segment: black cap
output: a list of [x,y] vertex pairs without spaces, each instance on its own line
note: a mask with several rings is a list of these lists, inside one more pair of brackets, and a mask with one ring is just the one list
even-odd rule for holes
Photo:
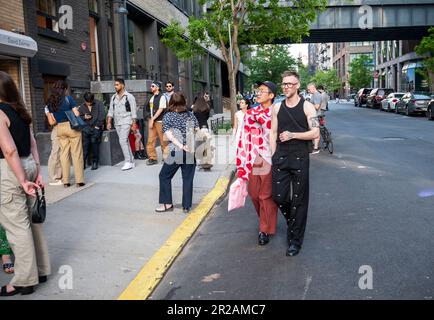
[[276,98],[278,89],[276,85],[276,84],[270,81],[264,81],[262,82],[257,82],[256,85],[259,86],[263,85],[269,88],[270,90],[274,95]]

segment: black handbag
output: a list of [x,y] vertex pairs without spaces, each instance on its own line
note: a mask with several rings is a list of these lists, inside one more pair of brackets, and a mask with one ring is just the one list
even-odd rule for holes
[[36,200],[32,208],[31,209],[31,217],[32,223],[36,224],[40,224],[44,222],[46,218],[46,207],[45,192],[44,188],[41,188],[41,193],[38,192],[38,189],[35,189],[36,196]]

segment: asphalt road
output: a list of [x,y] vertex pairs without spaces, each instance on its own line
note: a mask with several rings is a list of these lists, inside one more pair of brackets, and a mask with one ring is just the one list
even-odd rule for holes
[[[434,122],[422,117],[409,117],[362,108],[355,108],[352,103],[331,104],[327,117],[327,125],[333,133],[335,152],[332,156],[325,152],[311,156],[311,182],[309,216],[303,249],[297,257],[286,257],[285,224],[279,212],[278,231],[267,246],[261,247],[257,244],[258,220],[251,202],[247,199],[245,208],[227,213],[227,199],[215,208],[174,263],[152,295],[151,299],[209,299],[213,300],[276,299],[411,299],[432,300],[434,294]],[[361,289],[358,283],[367,284],[367,288]]]

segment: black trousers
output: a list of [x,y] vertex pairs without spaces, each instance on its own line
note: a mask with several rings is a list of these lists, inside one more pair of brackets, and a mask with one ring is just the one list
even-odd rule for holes
[[187,156],[186,152],[180,153],[171,152],[170,156],[165,161],[159,175],[160,184],[159,197],[159,202],[162,204],[173,204],[172,195],[172,187],[171,182],[178,169],[181,168],[183,185],[183,189],[182,204],[183,208],[192,208],[193,187],[193,183],[195,172],[196,164],[194,160],[194,156],[190,153],[191,157]]
[[273,198],[286,219],[288,227],[287,234],[288,245],[293,242],[299,246],[302,245],[306,226],[309,201],[309,153],[305,151],[291,150],[287,148],[279,148],[279,145],[273,157],[272,176],[272,188]]
[[88,163],[88,158],[90,150],[92,153],[92,161],[94,164],[94,162],[98,163],[99,161],[99,145],[101,141],[101,139],[102,131],[94,128],[88,127],[87,127],[82,130],[83,152],[83,158],[84,164]]

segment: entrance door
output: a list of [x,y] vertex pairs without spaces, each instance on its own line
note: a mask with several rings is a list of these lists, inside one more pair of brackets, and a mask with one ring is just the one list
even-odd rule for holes
[[44,84],[44,103],[47,101],[50,95],[52,87],[53,87],[56,81],[61,80],[65,80],[65,77],[51,76],[43,76]]

